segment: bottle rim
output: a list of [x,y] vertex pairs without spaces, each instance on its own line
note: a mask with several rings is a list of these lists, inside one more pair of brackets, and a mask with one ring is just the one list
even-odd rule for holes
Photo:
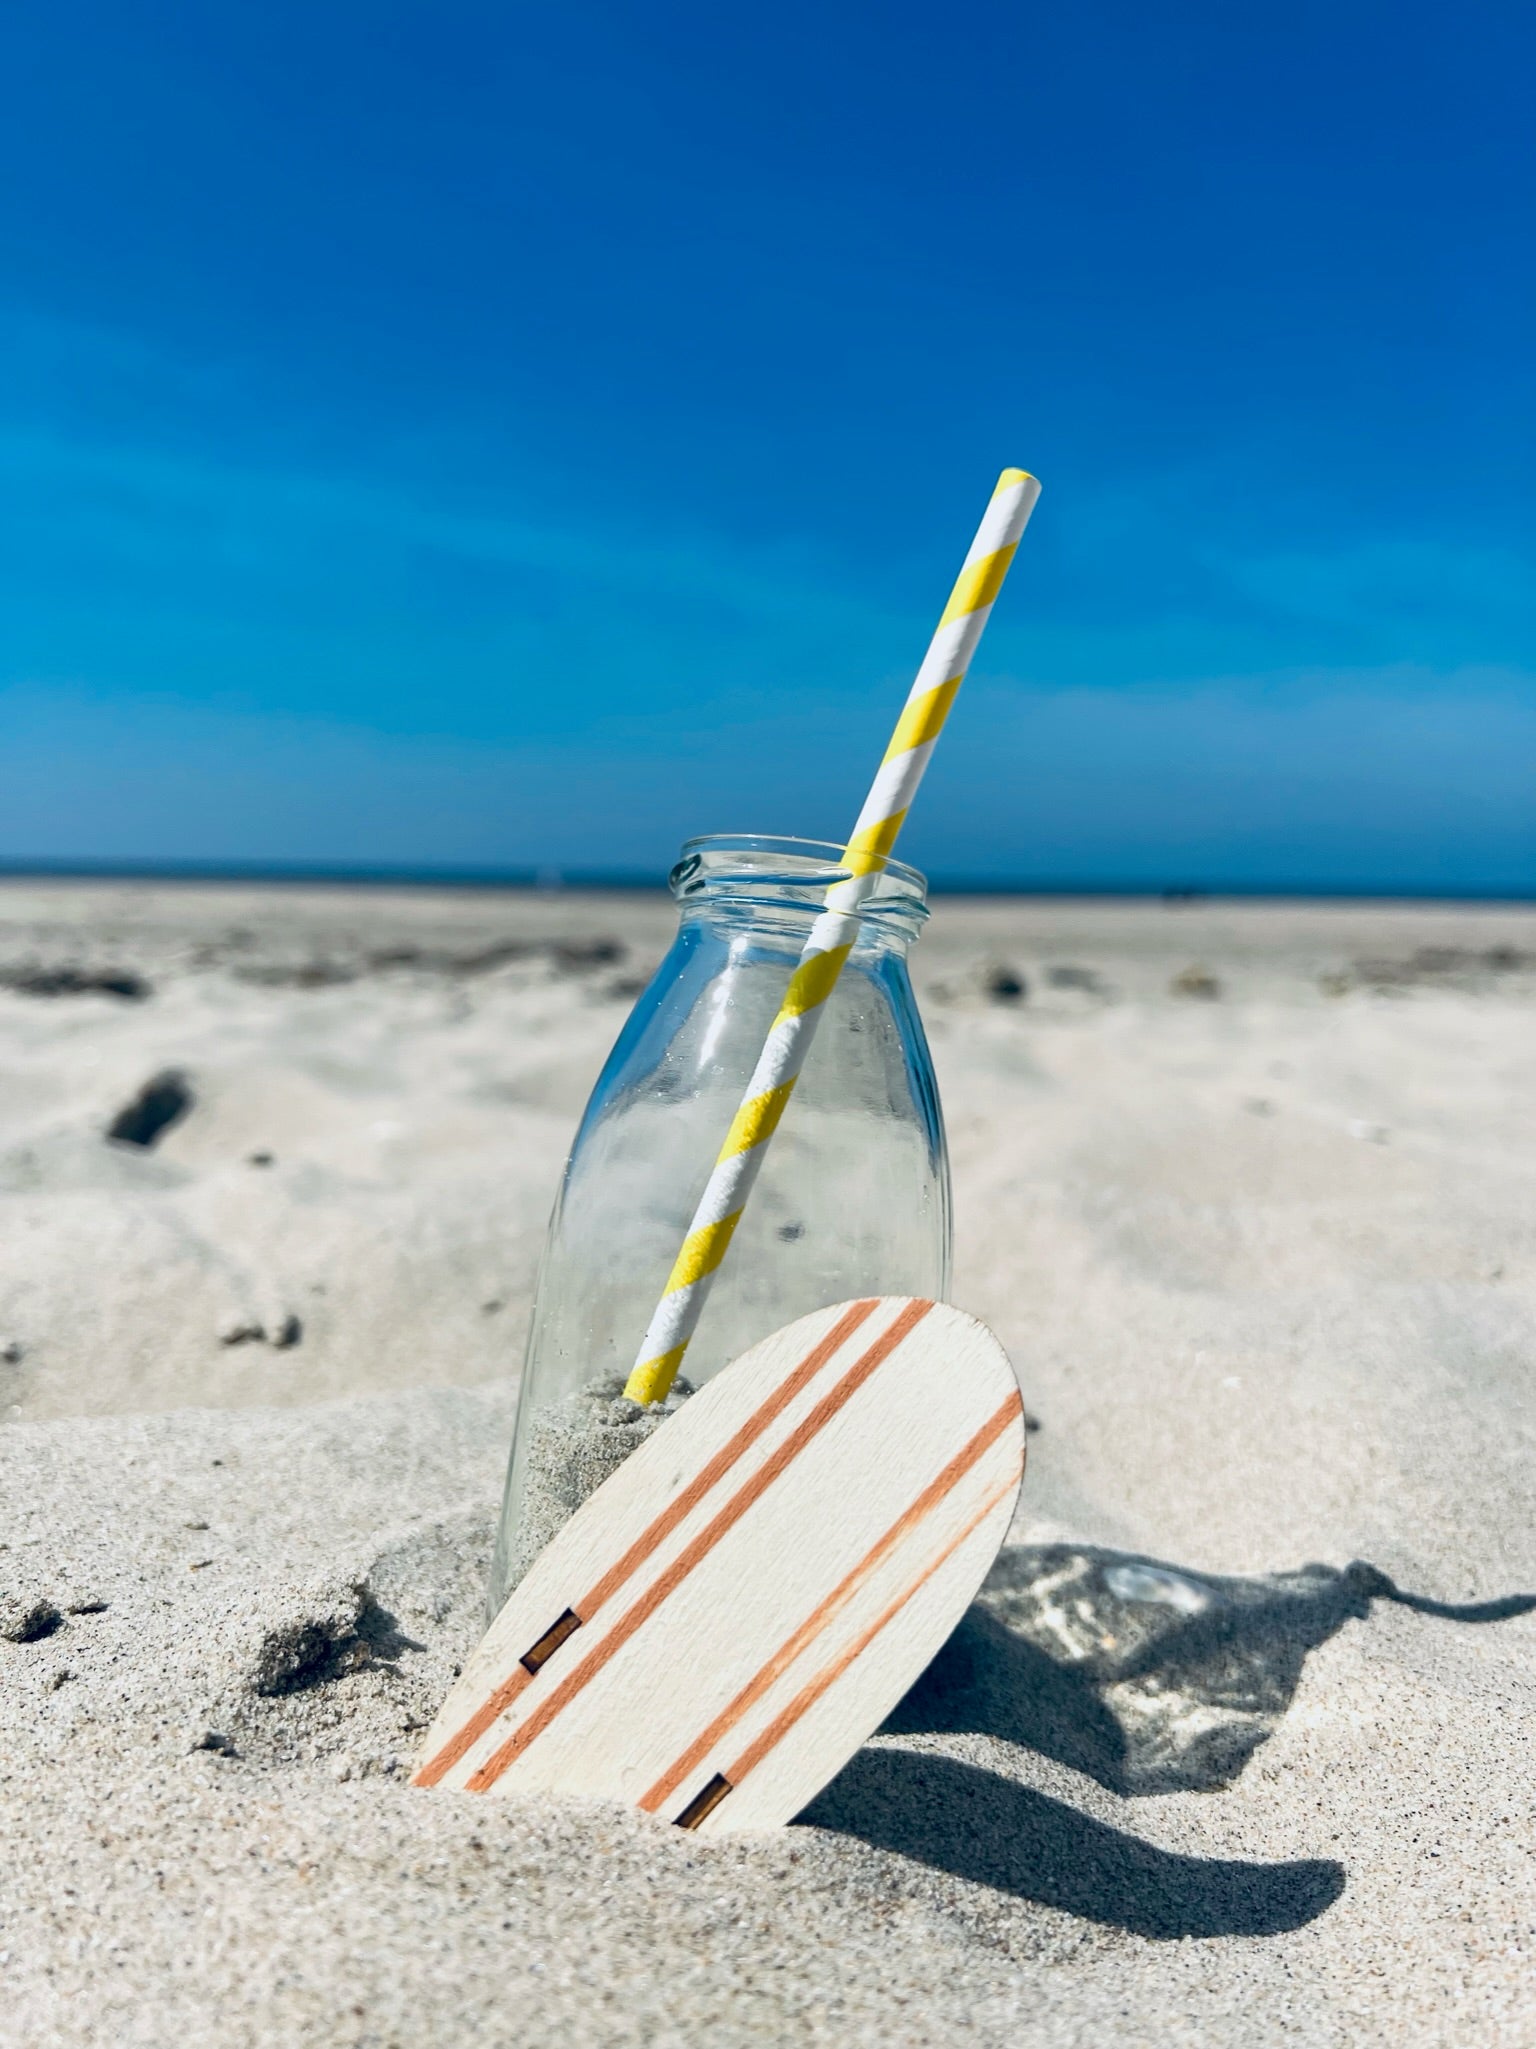
[[[700,902],[739,910],[815,915],[828,888],[850,876],[842,845],[792,836],[720,833],[695,836],[685,841],[669,877],[669,888],[681,906]],[[927,919],[927,879],[917,868],[889,858],[872,891],[855,913],[867,929],[912,937]]]

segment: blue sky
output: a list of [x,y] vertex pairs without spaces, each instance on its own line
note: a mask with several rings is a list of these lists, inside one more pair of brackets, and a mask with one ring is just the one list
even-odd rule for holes
[[1087,883],[1536,890],[1536,189],[1527,134],[1536,19],[1525,5],[973,6],[786,4],[757,14],[673,0],[641,5],[85,5],[27,0],[7,10],[0,127],[0,858],[662,870],[683,835],[716,827],[837,835],[850,820],[996,470],[1018,462],[1044,479],[1041,504],[903,846],[938,875]]

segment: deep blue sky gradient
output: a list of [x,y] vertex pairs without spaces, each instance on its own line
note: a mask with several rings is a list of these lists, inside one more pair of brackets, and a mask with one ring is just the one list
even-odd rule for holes
[[1074,6],[789,3],[755,14],[679,0],[640,5],[81,4],[19,0],[0,32],[0,857],[662,869],[683,834],[715,827],[836,835],[850,819],[997,468],[1026,464],[1046,493],[903,847],[937,872],[1052,882],[1536,890],[1536,187],[1529,138],[1536,17],[1526,5]]

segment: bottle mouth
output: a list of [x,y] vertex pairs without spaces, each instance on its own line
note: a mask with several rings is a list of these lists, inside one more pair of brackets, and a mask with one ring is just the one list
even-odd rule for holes
[[[668,880],[673,895],[684,908],[695,905],[754,919],[800,924],[821,910],[827,889],[850,877],[839,844],[798,838],[750,834],[711,834],[686,840]],[[867,932],[910,941],[928,918],[926,876],[905,863],[890,859],[856,914]]]

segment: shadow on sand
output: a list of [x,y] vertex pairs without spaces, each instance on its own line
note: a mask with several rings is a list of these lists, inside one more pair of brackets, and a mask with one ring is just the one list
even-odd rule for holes
[[[1057,1760],[1123,1796],[1214,1790],[1231,1784],[1291,1706],[1308,1653],[1381,1599],[1459,1623],[1493,1623],[1536,1609],[1536,1594],[1460,1606],[1406,1594],[1378,1569],[1362,1562],[1247,1578],[1197,1574],[1142,1556],[1083,1546],[1053,1545],[1007,1549],[955,1635],[885,1725],[888,1734],[970,1732],[994,1735]],[[1325,1910],[1344,1888],[1344,1868],[1329,1859],[1265,1865],[1173,1856],[1000,1776],[949,1758],[882,1746],[861,1752],[801,1818],[1002,1890],[1149,1936],[1271,1934],[1301,1926]]]
[[1106,1925],[1155,1939],[1275,1934],[1301,1927],[1325,1911],[1344,1889],[1344,1868],[1332,1859],[1269,1864],[1171,1854],[997,1774],[943,1756],[866,1746],[800,1819],[854,1837],[948,1873]]

